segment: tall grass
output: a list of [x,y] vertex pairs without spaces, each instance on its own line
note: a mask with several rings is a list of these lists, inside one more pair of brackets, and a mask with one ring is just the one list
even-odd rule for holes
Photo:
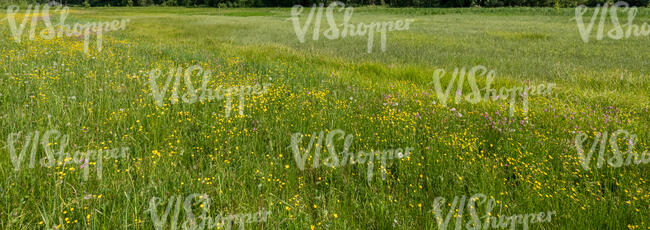
[[[502,205],[495,216],[557,211],[551,223],[532,224],[530,229],[649,229],[649,165],[584,171],[572,143],[577,131],[593,133],[624,128],[638,136],[638,150],[650,149],[649,71],[648,37],[582,43],[570,11],[543,8],[487,9],[358,9],[350,22],[378,22],[410,18],[416,19],[410,30],[388,33],[387,52],[366,53],[366,37],[299,42],[289,20],[291,9],[224,9],[154,8],[72,8],[69,23],[131,19],[126,30],[106,33],[103,50],[84,55],[80,38],[70,37],[14,43],[6,21],[0,23],[0,73],[0,146],[6,146],[9,134],[57,129],[71,138],[69,149],[82,150],[127,146],[132,150],[129,159],[104,162],[103,180],[81,180],[82,170],[74,165],[14,169],[7,148],[0,150],[0,226],[5,229],[153,229],[153,223],[148,210],[151,198],[205,193],[212,197],[211,216],[256,212],[263,208],[272,212],[267,222],[246,225],[246,229],[437,229],[435,216],[431,211],[434,199],[482,193],[497,199]],[[547,83],[558,84],[552,96],[531,98],[527,116],[519,106],[514,116],[508,116],[508,105],[505,101],[440,105],[431,83],[434,70],[478,66],[496,70],[495,88]],[[375,161],[374,180],[367,182],[368,164],[298,169],[290,146],[292,133],[309,133],[341,129],[354,136],[353,152],[411,146],[417,150],[410,158],[389,163],[384,181]],[[224,117],[224,101],[172,104],[168,96],[164,107],[157,106],[151,93],[148,71],[198,65],[215,73],[209,87],[251,85],[269,82],[273,88],[266,94],[246,98],[243,116],[235,102],[231,117]],[[648,17],[638,17],[636,23],[648,22]],[[182,95],[188,90],[182,84],[179,89]],[[192,78],[194,85],[199,85],[200,78]],[[336,140],[338,151],[344,140]],[[41,147],[37,160],[45,156]],[[22,138],[16,145],[22,148]]]

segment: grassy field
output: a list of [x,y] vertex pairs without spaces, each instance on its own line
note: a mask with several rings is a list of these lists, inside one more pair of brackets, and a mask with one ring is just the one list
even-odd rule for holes
[[[385,53],[376,44],[373,53],[366,53],[367,37],[310,40],[300,44],[292,25],[288,8],[245,9],[183,8],[71,8],[68,23],[130,19],[125,30],[106,32],[101,53],[92,42],[89,56],[83,52],[83,40],[78,37],[14,41],[7,19],[0,24],[0,229],[154,229],[149,201],[155,196],[165,200],[157,207],[160,214],[167,205],[167,197],[204,193],[211,197],[210,216],[272,211],[265,222],[245,224],[247,229],[438,229],[432,206],[436,197],[448,199],[480,193],[494,198],[500,206],[490,214],[497,216],[555,211],[552,221],[530,225],[529,229],[650,229],[650,164],[583,169],[573,143],[577,132],[589,133],[589,146],[597,132],[624,129],[638,136],[637,151],[650,150],[650,67],[649,36],[582,42],[576,25],[574,9],[526,8],[496,9],[408,9],[356,8],[351,23],[414,19],[409,30],[388,32]],[[556,83],[551,95],[530,98],[527,115],[519,108],[509,117],[507,100],[441,105],[430,82],[436,69],[470,68],[479,64],[497,72],[493,88]],[[376,158],[373,180],[367,181],[368,164],[311,168],[311,157],[304,171],[299,169],[291,147],[291,134],[338,130],[354,135],[353,152],[410,146],[415,149],[408,158],[389,161],[384,181]],[[196,64],[214,73],[209,87],[270,84],[267,93],[247,96],[240,116],[239,98],[233,99],[232,115],[226,118],[224,101],[170,104],[168,93],[161,108],[157,105],[150,86],[149,71],[154,69],[187,68]],[[67,151],[129,147],[129,157],[104,160],[101,180],[93,171],[99,162],[88,162],[92,175],[85,181],[83,165],[57,163],[52,167],[29,167],[29,149],[21,169],[15,170],[8,145],[14,133],[23,133],[13,145],[19,153],[27,145],[24,137],[38,130],[41,135],[51,128],[69,136]],[[634,23],[650,22],[650,10],[641,8]],[[37,142],[36,161],[47,155]],[[49,141],[55,150],[63,143]],[[336,139],[337,150],[344,144]],[[456,227],[453,217],[449,229]],[[0,18],[8,17],[3,9]]]

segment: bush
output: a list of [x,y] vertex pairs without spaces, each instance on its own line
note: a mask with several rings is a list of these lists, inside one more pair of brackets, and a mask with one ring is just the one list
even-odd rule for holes
[[83,3],[83,7],[87,8],[91,7],[90,2],[89,4],[88,0],[85,0]]
[[[21,9],[26,7],[30,4],[34,4],[30,1],[26,0],[22,0],[6,1],[0,0],[0,8],[4,9],[12,5],[20,7]],[[0,20],[2,20],[1,18]]]
[[164,2],[163,1],[162,6],[176,6],[177,4],[176,0],[168,0]]

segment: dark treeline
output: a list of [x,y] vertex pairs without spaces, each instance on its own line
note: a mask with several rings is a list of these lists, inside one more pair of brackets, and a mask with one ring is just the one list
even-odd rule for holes
[[[589,6],[601,5],[607,2],[614,3],[610,0],[339,0],[347,5],[356,6],[377,5],[395,7],[503,7],[518,6],[535,7],[573,7],[583,4]],[[207,7],[289,7],[297,5],[309,6],[322,3],[327,4],[333,0],[54,0],[66,5],[93,6],[149,6],[153,5],[168,6]],[[1,0],[10,3],[46,3],[53,0]],[[648,6],[650,0],[626,0],[632,6]]]

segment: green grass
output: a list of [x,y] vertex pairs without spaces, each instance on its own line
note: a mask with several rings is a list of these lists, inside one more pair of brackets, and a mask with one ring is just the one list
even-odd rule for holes
[[[572,144],[576,130],[590,133],[625,129],[639,136],[637,150],[650,150],[650,77],[649,37],[582,42],[571,9],[529,8],[467,9],[414,9],[358,8],[351,20],[352,24],[415,18],[410,30],[389,32],[386,52],[380,52],[377,40],[373,53],[366,53],[366,37],[299,42],[291,24],[289,8],[235,9],[153,7],[149,8],[72,8],[69,23],[131,19],[125,30],[106,33],[102,52],[97,52],[91,43],[91,55],[83,54],[80,38],[13,42],[7,20],[0,23],[0,148],[5,146],[10,133],[56,130],[71,137],[69,149],[82,150],[127,146],[132,150],[129,158],[104,163],[103,179],[82,180],[80,168],[65,166],[13,169],[7,148],[0,149],[0,226],[4,229],[48,229],[59,224],[66,229],[153,229],[152,217],[146,212],[151,198],[206,193],[213,199],[209,215],[251,213],[264,209],[272,211],[266,222],[246,225],[246,229],[336,229],[436,229],[435,215],[431,211],[434,198],[485,194],[503,202],[502,215],[557,211],[551,223],[531,224],[530,229],[650,229],[649,165],[583,170]],[[209,86],[273,84],[268,94],[246,98],[244,114],[224,118],[224,101],[187,104],[156,106],[151,92],[147,73],[154,68],[189,67],[197,64],[216,73]],[[469,68],[480,64],[496,71],[495,88],[555,82],[553,96],[531,98],[526,124],[519,124],[526,117],[520,109],[511,118],[505,101],[440,105],[430,82],[435,69]],[[410,145],[416,149],[410,158],[389,163],[387,180],[381,180],[378,168],[371,183],[366,180],[367,165],[299,170],[290,149],[291,135],[339,129],[355,136],[351,151],[388,149]],[[650,23],[649,9],[640,9],[634,24]],[[490,119],[502,121],[495,126],[486,126]],[[42,148],[38,150],[38,160],[45,155]]]

